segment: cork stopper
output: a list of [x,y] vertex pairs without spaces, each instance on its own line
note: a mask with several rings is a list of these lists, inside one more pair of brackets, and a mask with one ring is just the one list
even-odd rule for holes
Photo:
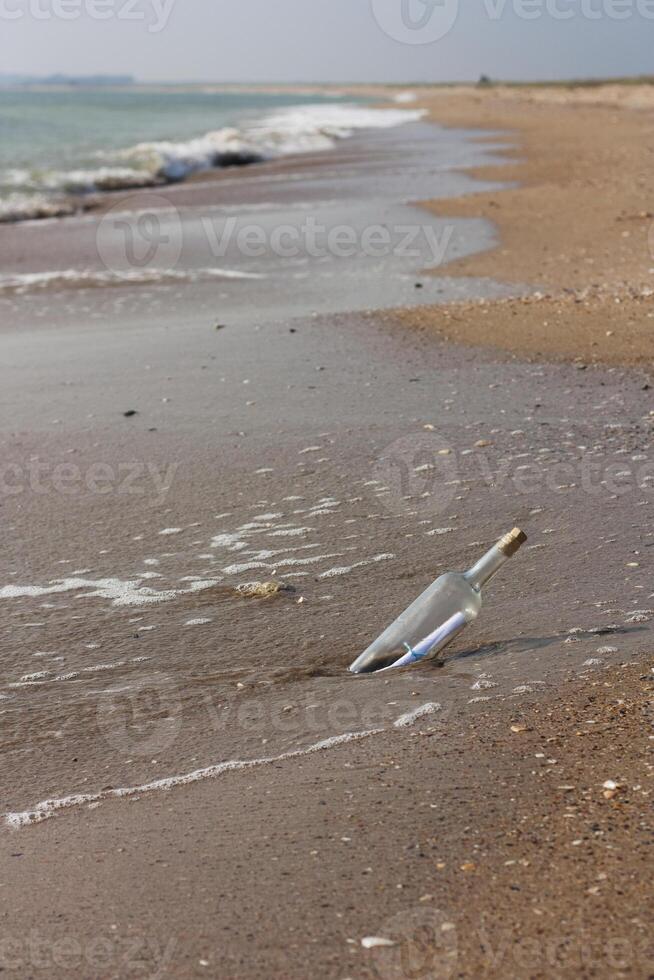
[[499,540],[498,547],[508,558],[515,554],[527,539],[527,535],[519,528],[515,528]]

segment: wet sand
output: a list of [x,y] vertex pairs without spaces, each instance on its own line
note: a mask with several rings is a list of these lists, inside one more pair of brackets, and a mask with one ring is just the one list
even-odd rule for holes
[[[649,976],[653,965],[647,869],[651,847],[651,743],[644,720],[652,685],[636,666],[569,680],[564,689],[546,697],[498,701],[482,708],[477,715],[438,721],[253,772],[228,774],[216,781],[56,819],[5,840],[4,889],[11,899],[2,916],[8,975],[51,975],[186,977],[506,977]],[[377,936],[397,945],[365,949],[361,940]]]
[[[8,975],[287,977],[524,976],[646,976],[652,971],[651,884],[643,873],[651,840],[651,574],[651,403],[642,369],[533,360],[500,350],[449,343],[428,331],[410,331],[397,313],[371,313],[364,281],[358,313],[343,312],[333,286],[362,276],[345,262],[290,301],[282,279],[15,293],[2,299],[2,458],[14,463],[2,501],[2,807],[11,817],[2,830],[2,962]],[[454,643],[445,660],[389,678],[347,676],[346,665],[441,569],[465,567],[514,523],[524,526],[530,542],[490,587],[481,620]],[[389,262],[383,305],[393,306],[427,278]],[[264,599],[235,594],[234,587],[255,578],[293,587]],[[119,604],[143,588],[172,593],[154,604]],[[54,224],[38,247],[57,249],[71,225]],[[496,278],[487,269],[461,281],[466,294]],[[364,937],[380,937],[397,945],[363,947]],[[486,225],[468,229],[481,248]]]

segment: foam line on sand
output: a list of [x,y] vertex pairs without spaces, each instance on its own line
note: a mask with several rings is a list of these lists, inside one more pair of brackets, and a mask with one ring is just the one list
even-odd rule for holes
[[274,757],[267,757],[249,760],[232,760],[223,762],[185,774],[172,776],[135,786],[101,791],[96,793],[76,794],[64,797],[47,799],[39,803],[31,810],[5,814],[5,824],[14,829],[18,829],[47,820],[60,811],[102,802],[113,799],[134,797],[153,792],[167,790],[220,776],[224,773],[273,764],[330,749],[352,741],[359,740],[382,733],[386,729],[374,729],[356,733],[347,733],[325,739],[306,748],[286,752]]
[[[75,794],[64,797],[47,799],[39,803],[32,809],[20,812],[6,813],[4,818],[6,826],[18,829],[47,820],[59,811],[100,803],[108,800],[134,797],[153,792],[167,790],[220,776],[224,773],[249,769],[298,758],[383,733],[389,730],[382,728],[353,733],[346,733],[325,739],[311,745],[305,749],[297,749],[275,756],[243,760],[229,760],[185,774],[172,776],[130,787],[112,789],[86,794]],[[394,723],[393,729],[403,729],[411,726],[420,719],[441,710],[441,704],[430,702],[399,717]]]

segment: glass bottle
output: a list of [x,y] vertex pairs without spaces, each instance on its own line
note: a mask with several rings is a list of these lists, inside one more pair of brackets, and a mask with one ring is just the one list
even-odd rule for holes
[[463,573],[448,572],[439,577],[355,660],[349,670],[354,673],[368,673],[392,667],[406,666],[428,657],[433,657],[457,636],[467,624],[477,618],[482,606],[481,589],[509,558],[513,556],[527,539],[526,533],[515,527],[495,544],[472,568]]

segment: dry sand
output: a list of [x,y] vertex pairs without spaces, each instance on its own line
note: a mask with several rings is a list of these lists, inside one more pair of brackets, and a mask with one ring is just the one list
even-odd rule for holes
[[654,353],[654,86],[602,86],[595,88],[453,88],[419,92],[417,103],[429,109],[430,118],[445,125],[482,127],[507,132],[507,164],[475,172],[475,176],[518,182],[518,186],[498,194],[472,194],[462,199],[432,202],[429,206],[442,215],[487,217],[499,227],[500,248],[450,264],[447,270],[462,275],[491,276],[511,282],[529,283],[539,296],[492,304],[461,304],[446,310],[435,308],[401,316],[404,321],[461,343],[495,345],[519,354],[618,363],[651,363]]

